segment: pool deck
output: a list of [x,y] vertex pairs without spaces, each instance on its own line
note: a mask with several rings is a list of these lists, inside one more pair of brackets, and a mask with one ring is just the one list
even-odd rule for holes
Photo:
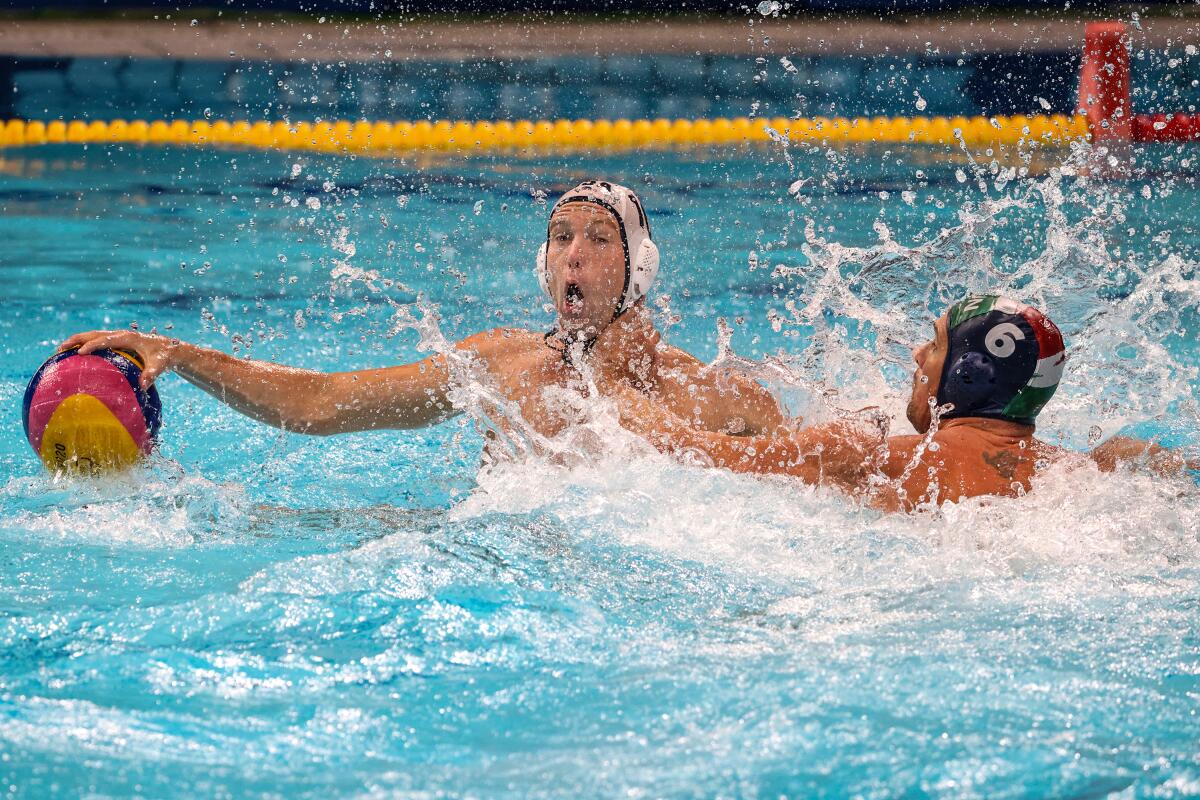
[[[369,23],[319,23],[293,20],[193,21],[185,10],[178,19],[73,21],[0,19],[0,56],[32,58],[107,57],[162,58],[185,60],[382,61],[519,58],[542,56],[668,54],[684,55],[771,55],[918,54],[949,55],[985,52],[1038,52],[1072,50],[1081,48],[1084,20],[1022,16],[969,19],[939,18],[912,21],[776,19],[690,21],[682,19],[627,21],[433,21]],[[1200,43],[1200,16],[1190,9],[1175,16],[1147,18],[1131,31],[1135,47],[1174,48]]]

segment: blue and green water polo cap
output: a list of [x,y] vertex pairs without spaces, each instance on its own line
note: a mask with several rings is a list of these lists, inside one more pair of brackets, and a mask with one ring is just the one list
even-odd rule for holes
[[988,417],[1030,424],[1054,394],[1062,375],[1066,359],[1064,342],[1058,327],[1038,309],[999,295],[971,295],[952,306],[948,313],[949,346],[937,392],[937,401],[940,405],[953,404],[953,409],[942,415],[943,419],[963,417]]

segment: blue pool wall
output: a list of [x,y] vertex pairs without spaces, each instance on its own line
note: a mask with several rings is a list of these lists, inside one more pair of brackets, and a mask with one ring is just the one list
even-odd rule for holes
[[[47,119],[228,118],[307,120],[322,118],[435,119],[616,118],[825,115],[829,116],[1072,113],[1075,101],[1079,56],[1072,52],[958,55],[789,57],[790,70],[775,56],[631,56],[340,63],[234,62],[115,58],[9,59],[0,61],[0,116]],[[1135,54],[1134,110],[1146,113],[1195,110],[1200,103],[1200,58],[1149,51]]]

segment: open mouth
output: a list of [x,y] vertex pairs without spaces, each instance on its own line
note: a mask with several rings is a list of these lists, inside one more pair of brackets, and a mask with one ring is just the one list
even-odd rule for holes
[[576,283],[571,282],[567,284],[564,294],[564,304],[568,312],[577,313],[583,310],[583,293]]

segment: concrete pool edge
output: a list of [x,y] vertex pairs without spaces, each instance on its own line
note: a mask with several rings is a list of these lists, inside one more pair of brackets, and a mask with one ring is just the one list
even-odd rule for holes
[[[913,23],[858,19],[762,19],[693,21],[676,19],[626,21],[435,21],[321,24],[291,20],[192,20],[185,11],[178,20],[98,20],[92,21],[0,20],[0,57],[51,58],[92,57],[168,58],[187,60],[338,60],[375,62],[477,58],[524,58],[542,56],[626,54],[728,55],[967,54],[986,52],[1047,52],[1080,49],[1086,19],[1046,19],[1003,16],[972,19],[935,19]],[[1137,45],[1162,48],[1200,42],[1200,17],[1145,18],[1131,33]]]

